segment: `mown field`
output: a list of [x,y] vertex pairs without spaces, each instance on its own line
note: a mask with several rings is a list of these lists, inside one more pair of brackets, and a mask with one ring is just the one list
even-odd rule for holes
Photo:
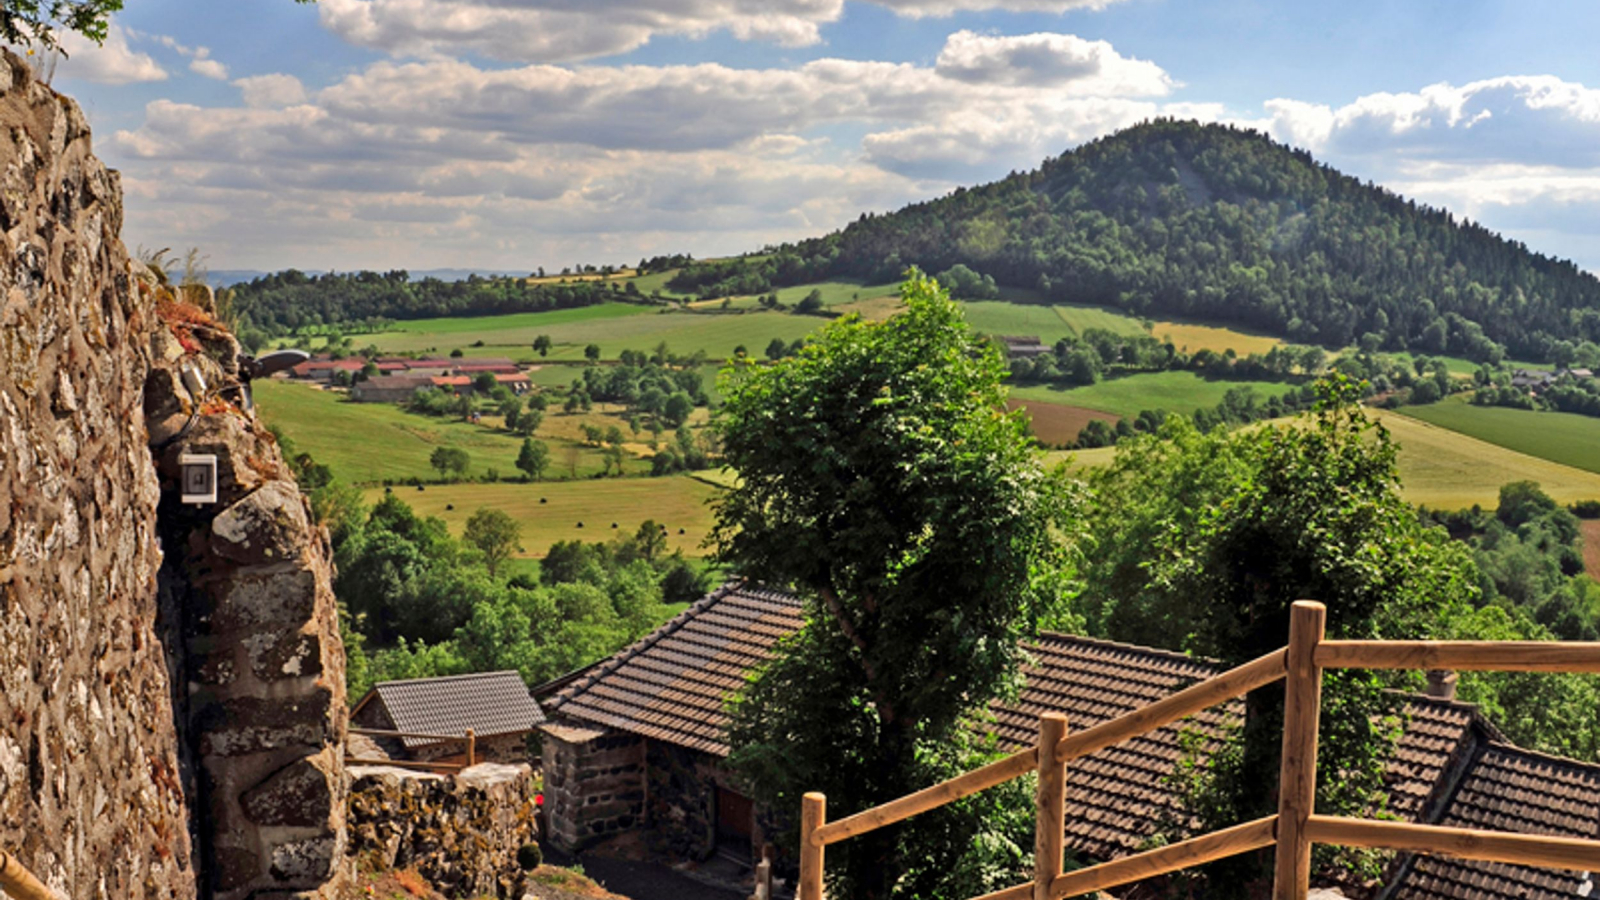
[[[438,446],[460,447],[471,455],[470,477],[481,477],[492,467],[504,478],[519,476],[515,463],[522,438],[497,430],[498,419],[487,417],[477,426],[457,419],[432,418],[408,413],[389,403],[350,403],[342,393],[321,390],[303,383],[270,380],[255,382],[254,391],[261,418],[269,425],[280,425],[300,450],[311,454],[318,462],[327,465],[339,481],[359,485],[411,479],[433,480],[440,476],[427,461]],[[549,477],[587,479],[604,468],[598,450],[559,440],[569,431],[576,432],[579,418],[551,411],[537,436],[550,442],[551,458]],[[648,472],[648,463],[631,456],[624,459],[625,472]],[[617,424],[621,421],[598,410],[583,420],[604,425]]]
[[1170,341],[1181,351],[1191,354],[1207,349],[1220,353],[1231,348],[1241,357],[1259,353],[1263,354],[1284,343],[1281,339],[1264,335],[1250,334],[1225,327],[1168,321],[1155,321],[1151,330],[1153,336],[1163,341]]
[[1012,410],[1023,409],[1028,417],[1032,433],[1042,442],[1048,445],[1060,445],[1074,443],[1082,429],[1092,420],[1099,419],[1115,424],[1119,416],[1082,407],[1012,398],[1007,401],[1007,407]]
[[1600,418],[1568,413],[1475,406],[1458,396],[1431,405],[1403,407],[1404,415],[1498,446],[1600,474]]
[[1217,406],[1230,389],[1250,386],[1262,399],[1289,391],[1294,386],[1284,383],[1249,381],[1209,380],[1191,371],[1167,371],[1139,374],[1104,380],[1094,385],[1061,389],[1047,385],[1013,385],[1010,396],[1025,401],[1081,407],[1118,416],[1136,416],[1141,410],[1161,408],[1173,413],[1191,413],[1199,409]]
[[[467,518],[482,506],[500,509],[522,523],[522,558],[543,557],[551,544],[562,540],[605,541],[617,535],[632,535],[646,518],[668,527],[668,551],[681,550],[688,556],[703,556],[706,552],[700,545],[713,525],[708,501],[720,490],[704,480],[679,475],[659,478],[615,478],[563,482],[430,485],[422,491],[400,486],[392,490],[420,514],[443,518],[453,535],[461,536]],[[383,488],[365,491],[367,503],[374,503],[383,496]]]
[[[1464,509],[1476,505],[1491,509],[1497,506],[1499,487],[1512,481],[1533,480],[1558,502],[1568,504],[1585,499],[1600,499],[1600,474],[1568,466],[1480,441],[1391,411],[1369,410],[1390,432],[1399,447],[1398,464],[1402,497],[1411,502],[1439,509]],[[1074,469],[1097,467],[1111,463],[1116,449],[1101,448],[1092,450],[1050,452],[1046,457],[1052,464],[1070,460]],[[1287,420],[1278,420],[1255,427],[1267,427]]]

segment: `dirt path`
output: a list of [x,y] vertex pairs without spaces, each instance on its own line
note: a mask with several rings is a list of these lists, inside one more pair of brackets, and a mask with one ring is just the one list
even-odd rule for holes
[[1590,577],[1600,580],[1600,519],[1582,520],[1581,525],[1586,570]]

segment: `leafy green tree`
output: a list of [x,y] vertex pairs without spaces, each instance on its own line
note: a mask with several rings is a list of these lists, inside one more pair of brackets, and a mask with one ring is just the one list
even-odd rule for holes
[[661,415],[667,425],[673,427],[681,426],[687,421],[694,408],[693,398],[685,392],[677,391],[668,396],[664,401]]
[[[908,309],[885,323],[849,317],[828,325],[805,356],[736,371],[727,378],[717,425],[727,459],[743,480],[715,501],[717,559],[768,583],[791,585],[806,599],[808,625],[787,640],[732,707],[731,762],[761,800],[776,809],[797,810],[804,790],[823,790],[840,816],[935,783],[981,758],[972,722],[990,699],[1015,689],[1021,640],[1056,601],[1059,553],[1050,525],[1062,507],[1062,485],[1044,473],[1021,418],[1003,412],[1005,368],[999,354],[970,330],[957,307],[934,282],[915,272],[901,290]],[[996,794],[987,794],[830,849],[831,891],[841,897],[935,896],[974,871],[968,854],[989,844]]]
[[[1330,638],[1427,638],[1438,635],[1451,610],[1477,594],[1478,574],[1466,550],[1439,529],[1428,528],[1399,496],[1394,445],[1385,429],[1367,420],[1348,381],[1327,383],[1322,407],[1292,427],[1202,434],[1178,416],[1167,419],[1158,436],[1122,440],[1114,464],[1090,476],[1092,546],[1085,561],[1086,588],[1076,608],[1090,633],[1120,640],[1188,650],[1235,666],[1284,645],[1292,601],[1309,597],[1327,604]],[[1400,731],[1391,680],[1378,673],[1353,671],[1329,674],[1321,725],[1318,809],[1365,816],[1384,807],[1383,769]],[[1282,721],[1282,685],[1249,694],[1240,742],[1214,756],[1186,786],[1203,831],[1270,813],[1274,799],[1261,788],[1261,773],[1278,771]],[[1255,856],[1224,864],[1212,888],[1240,897],[1265,875]]]
[[517,419],[515,429],[516,433],[525,437],[533,435],[542,424],[544,413],[541,408],[536,408],[531,405],[527,408],[521,411]]
[[465,473],[470,465],[470,456],[467,451],[459,448],[446,446],[438,446],[430,455],[429,461],[431,466],[439,471],[442,478],[452,474],[459,476]]
[[543,334],[536,336],[532,344],[532,349],[539,353],[540,357],[547,357],[549,352],[553,345],[551,339],[548,335]]
[[665,527],[657,523],[652,519],[647,519],[639,526],[634,539],[644,559],[648,561],[652,560],[666,550],[667,538]]
[[478,549],[483,555],[490,576],[494,578],[500,565],[514,553],[522,549],[520,544],[521,526],[516,520],[502,510],[484,507],[478,510],[467,520],[463,536],[465,541]]
[[803,314],[812,314],[820,311],[823,307],[823,299],[820,289],[812,289],[796,306],[796,312]]
[[774,361],[781,359],[786,355],[787,349],[787,344],[780,338],[774,338],[769,344],[765,351],[768,358]]
[[599,361],[601,354],[601,349],[598,344],[591,343],[586,346],[584,352],[585,358],[592,362]]
[[534,440],[530,437],[525,439],[522,443],[516,463],[517,468],[525,473],[526,477],[533,480],[541,479],[550,462],[550,454],[548,446],[543,442]]

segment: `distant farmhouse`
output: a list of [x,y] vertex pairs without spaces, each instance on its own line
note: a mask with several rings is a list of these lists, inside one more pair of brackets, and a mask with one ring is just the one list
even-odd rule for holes
[[[430,358],[379,357],[369,362],[378,369],[379,375],[350,384],[350,399],[360,402],[405,403],[421,388],[434,388],[458,394],[474,393],[476,378],[485,373],[493,376],[497,386],[505,386],[518,396],[532,389],[532,380],[512,361],[505,358],[476,358],[457,360]],[[360,358],[343,359],[313,358],[292,368],[288,377],[332,384],[338,372],[343,372],[353,379],[367,367],[368,361]]]
[[[535,689],[552,718],[541,726],[549,838],[564,847],[582,848],[619,833],[643,830],[676,855],[702,859],[715,851],[749,860],[775,827],[774,819],[742,793],[726,765],[724,701],[771,652],[777,640],[801,627],[801,602],[791,595],[745,583],[729,583],[633,646],[587,669]],[[1454,700],[1454,674],[1431,673],[1428,694],[1407,697],[1408,724],[1387,773],[1391,812],[1406,821],[1593,839],[1600,836],[1600,766],[1525,751],[1513,745],[1472,706]],[[1087,729],[1219,673],[1219,664],[1177,653],[1047,632],[1026,647],[1035,662],[1024,669],[1025,687],[1015,703],[992,705],[1001,750],[1032,746],[1040,712],[1062,710],[1074,730]],[[1084,860],[1105,861],[1146,849],[1163,819],[1179,809],[1179,796],[1166,777],[1179,757],[1179,730],[1193,728],[1214,739],[1243,714],[1243,701],[1237,700],[1080,760],[1068,767],[1066,845]],[[1401,854],[1391,862],[1377,896],[1385,900],[1549,900],[1598,897],[1591,874]]]
[[[350,756],[363,760],[382,759],[423,762],[464,763],[466,756],[465,736],[468,729],[473,730],[476,762],[528,763],[528,737],[544,720],[544,715],[517,671],[500,671],[491,673],[379,682],[351,709],[350,720],[354,732],[348,746]],[[394,734],[363,735],[360,731],[390,732]]]
[[996,338],[1004,347],[1008,359],[1028,359],[1052,353],[1051,347],[1044,345],[1039,336],[997,336]]

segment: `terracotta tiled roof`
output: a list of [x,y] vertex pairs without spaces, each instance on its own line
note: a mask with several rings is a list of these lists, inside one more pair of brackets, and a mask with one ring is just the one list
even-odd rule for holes
[[[381,703],[396,731],[446,735],[462,735],[470,727],[478,737],[529,732],[545,718],[516,670],[467,675],[379,682],[356,707],[352,717],[369,702]],[[433,740],[421,738],[403,738],[407,749],[438,743]]]
[[801,627],[801,602],[791,595],[742,583],[730,583],[700,600],[653,633],[592,670],[546,702],[553,714],[608,726],[723,757],[729,752],[722,733],[728,720],[723,710],[724,699],[742,686],[746,673],[768,657],[777,640]]
[[[1600,840],[1600,766],[1529,752],[1501,742],[1489,742],[1479,750],[1436,823],[1458,827]],[[1418,855],[1400,875],[1392,900],[1571,900],[1582,897],[1600,897],[1596,874]]]

